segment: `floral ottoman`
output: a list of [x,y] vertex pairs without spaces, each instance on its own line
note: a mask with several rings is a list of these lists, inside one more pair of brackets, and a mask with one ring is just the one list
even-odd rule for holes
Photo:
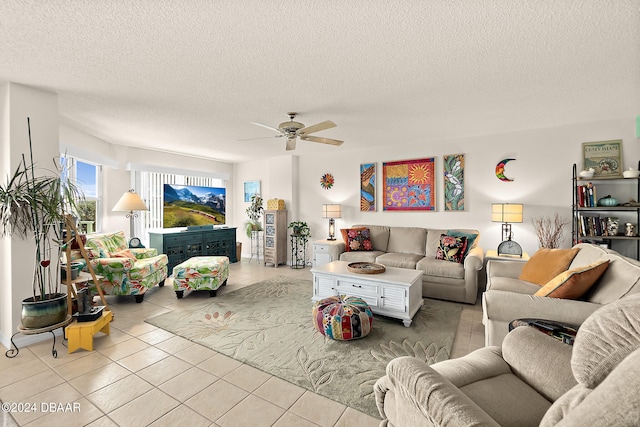
[[219,287],[226,285],[229,273],[229,259],[225,256],[201,256],[199,257],[193,257],[177,265],[173,269],[173,284],[177,298],[182,298],[184,294],[184,290],[208,290],[211,297],[215,297]]

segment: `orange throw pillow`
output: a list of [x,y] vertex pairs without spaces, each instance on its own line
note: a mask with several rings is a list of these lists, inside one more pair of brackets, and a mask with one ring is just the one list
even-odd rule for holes
[[607,269],[609,265],[609,260],[603,260],[588,265],[565,271],[554,278],[534,294],[536,296],[570,299],[577,299],[582,297],[597,281]]
[[133,260],[137,260],[134,254],[128,249],[124,249],[110,254],[111,257],[116,258],[129,258]]
[[548,249],[544,248],[538,250],[525,264],[521,273],[518,279],[540,285],[544,285],[559,274],[567,270],[580,248],[562,249]]

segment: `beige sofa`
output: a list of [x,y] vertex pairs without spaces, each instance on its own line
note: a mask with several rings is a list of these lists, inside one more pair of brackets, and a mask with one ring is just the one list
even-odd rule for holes
[[602,259],[610,260],[609,267],[587,294],[580,300],[575,300],[533,296],[541,286],[518,279],[525,263],[510,261],[496,261],[490,260],[487,264],[487,285],[483,297],[483,322],[485,326],[485,346],[500,345],[508,332],[508,323],[517,318],[535,318],[553,320],[577,326],[583,323],[586,318],[603,305],[617,300],[626,295],[640,292],[640,262],[623,256],[612,250],[604,249],[598,246],[589,244],[578,244],[579,251],[569,266],[570,269],[587,265]]
[[640,408],[637,391],[640,387],[640,295],[633,295],[604,306],[590,316],[579,330],[573,347],[566,344],[531,327],[518,327],[508,334],[501,346],[483,347],[461,358],[444,361],[428,367],[423,361],[409,357],[395,358],[387,366],[386,375],[377,381],[374,387],[377,406],[383,419],[380,426],[501,426],[505,427],[552,426],[609,426],[626,427],[637,426],[640,419]]
[[439,244],[441,234],[446,234],[448,230],[413,227],[396,227],[373,225],[355,225],[351,228],[369,228],[373,250],[367,251],[343,252],[339,260],[351,262],[375,262],[391,267],[423,270],[422,287],[422,297],[427,297],[473,304],[477,301],[479,271],[483,268],[483,250],[477,245],[480,238],[478,230],[459,229],[455,231],[478,235],[463,263],[435,259],[437,248]]

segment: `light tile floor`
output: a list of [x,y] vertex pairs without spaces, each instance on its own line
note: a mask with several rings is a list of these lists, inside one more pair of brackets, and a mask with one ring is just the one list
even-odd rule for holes
[[[115,316],[110,335],[97,334],[94,339],[95,352],[79,350],[70,355],[57,339],[58,359],[51,356],[51,338],[21,349],[16,359],[0,357],[0,401],[7,402],[36,403],[35,412],[0,413],[0,426],[28,425],[35,426],[65,425],[70,426],[218,426],[222,427],[249,426],[378,426],[379,420],[275,377],[144,322],[147,318],[208,299],[208,292],[186,294],[184,299],[177,299],[170,285],[148,291],[142,304],[136,304],[133,297],[107,297]],[[231,265],[228,285],[217,291],[220,295],[277,275],[311,279],[310,268],[295,270],[283,265],[278,268],[268,267],[244,259]],[[479,300],[474,306],[464,305],[451,357],[458,357],[484,345],[484,329],[481,323],[481,306]],[[70,408],[58,408],[55,404],[70,404]]]

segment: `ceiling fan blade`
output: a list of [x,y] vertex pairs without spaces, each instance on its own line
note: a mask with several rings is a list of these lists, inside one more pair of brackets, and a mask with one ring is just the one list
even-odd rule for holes
[[285,135],[280,134],[278,135],[266,137],[249,138],[243,139],[239,139],[236,141],[247,141],[265,139],[270,139],[283,137]]
[[286,149],[287,151],[294,150],[296,146],[296,139],[294,138],[288,138],[286,144]]
[[281,133],[280,129],[264,124],[256,122],[249,122],[252,124],[266,128],[276,132]]
[[338,146],[342,145],[344,141],[327,138],[311,136],[301,136],[302,141],[303,140],[307,140],[320,143]]
[[300,129],[297,132],[298,135],[306,135],[330,128],[336,127],[337,125],[331,121],[328,120],[323,122]]

